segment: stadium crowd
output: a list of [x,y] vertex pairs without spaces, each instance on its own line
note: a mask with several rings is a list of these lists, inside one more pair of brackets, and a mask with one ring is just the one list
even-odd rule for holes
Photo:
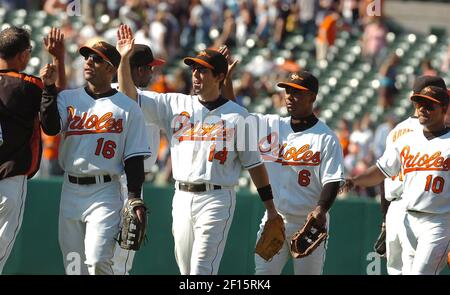
[[[122,23],[129,25],[136,34],[136,43],[149,45],[156,56],[169,61],[154,78],[150,88],[155,91],[189,93],[191,89],[189,73],[177,64],[186,53],[225,44],[235,52],[244,47],[255,47],[261,49],[263,59],[252,59],[237,70],[233,80],[238,103],[248,100],[252,103],[264,97],[271,97],[271,108],[282,115],[287,114],[281,90],[271,87],[288,73],[300,70],[302,66],[297,63],[299,52],[292,51],[281,63],[272,58],[275,51],[285,49],[285,38],[290,34],[300,34],[318,62],[327,59],[327,50],[333,46],[338,32],[345,31],[360,38],[361,58],[371,66],[371,70],[379,73],[380,86],[378,104],[386,111],[392,106],[397,94],[396,84],[397,66],[401,57],[388,51],[386,38],[389,30],[384,17],[367,15],[368,7],[372,1],[364,0],[214,0],[167,1],[153,0],[125,0],[81,1],[80,14],[81,27],[74,26],[73,19],[66,12],[73,1],[61,0],[31,1],[27,0],[14,1],[0,0],[1,6],[7,10],[25,9],[29,11],[40,10],[61,19],[61,29],[65,36],[66,44],[72,44],[76,48],[102,38],[115,45],[117,27]],[[341,142],[345,157],[345,166],[349,175],[358,174],[374,163],[384,150],[385,137],[400,119],[388,113],[383,124],[376,126],[367,112],[351,122],[340,118],[334,129]],[[58,138],[45,137],[43,159],[39,177],[62,174],[58,166]],[[166,182],[171,181],[169,143],[162,137],[157,166],[147,180],[152,182],[158,174],[158,181]],[[66,67],[68,87],[75,88],[83,85],[83,56],[67,54]],[[442,58],[441,68],[434,68],[430,60],[424,60],[419,74],[437,75],[448,70],[450,63],[450,44],[449,55]],[[377,193],[376,189],[367,189],[359,193],[373,198]],[[45,55],[44,49],[42,53],[32,53],[42,57]],[[381,1],[381,15],[383,15],[383,1]],[[320,104],[316,109],[316,113],[320,114]]]

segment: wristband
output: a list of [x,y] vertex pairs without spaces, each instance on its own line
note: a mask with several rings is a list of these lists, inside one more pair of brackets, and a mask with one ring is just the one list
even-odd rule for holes
[[265,201],[273,199],[273,195],[270,183],[269,185],[262,187],[257,189],[259,195],[262,201],[265,202]]

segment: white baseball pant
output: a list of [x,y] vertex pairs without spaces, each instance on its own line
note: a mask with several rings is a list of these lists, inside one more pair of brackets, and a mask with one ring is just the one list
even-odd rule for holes
[[0,180],[0,257],[0,274],[1,274],[13,247],[16,238],[21,227],[27,191],[27,177],[24,175],[20,175]]
[[173,220],[172,229],[175,245],[175,256],[181,275],[217,275],[221,259],[223,255],[228,233],[231,225],[235,209],[236,195],[234,189],[222,189],[196,193],[176,190],[172,204],[172,214]]
[[447,254],[450,248],[450,212],[443,214],[437,214],[407,211],[404,223],[404,229],[401,237],[401,241],[403,249],[402,256],[403,264],[402,273],[406,275],[417,274],[432,275],[438,274],[446,267]]
[[402,275],[402,246],[400,238],[400,235],[404,227],[403,223],[406,215],[406,206],[404,200],[397,200],[391,202],[388,209],[385,220],[386,232],[386,245],[387,271],[389,275]]
[[[266,261],[257,254],[255,254],[255,275],[280,275],[289,258],[293,258],[294,275],[322,275],[325,260],[327,240],[323,242],[315,249],[313,253],[306,257],[299,259],[294,259],[290,252],[290,241],[295,232],[302,228],[306,220],[307,215],[295,217],[281,214],[285,223],[285,228],[286,240],[281,250],[270,261]],[[267,214],[265,214],[260,225],[260,228],[258,232],[256,241],[258,241],[261,235],[267,219]],[[329,231],[330,216],[327,213],[327,227]]]
[[[59,221],[59,241],[63,257],[65,269],[67,274],[113,274],[112,265],[112,259],[116,243],[115,239],[118,233],[120,220],[120,211],[123,205],[123,198],[121,194],[120,185],[118,177],[112,177],[112,182],[87,185],[81,185],[70,183],[67,179],[67,174],[63,184],[61,199]],[[79,267],[80,271],[73,271],[73,262],[71,258],[74,254],[80,256],[80,261],[84,261]]]

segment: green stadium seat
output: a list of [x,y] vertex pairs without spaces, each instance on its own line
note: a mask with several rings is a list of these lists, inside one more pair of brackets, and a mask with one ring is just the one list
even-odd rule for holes
[[[314,54],[315,50],[314,41],[304,40],[300,29],[287,33],[283,50],[261,48],[256,37],[252,36],[245,43],[244,47],[234,49],[233,56],[241,61],[237,71],[245,69],[247,64],[255,59],[267,60],[267,56],[271,53],[271,59],[277,64],[281,64],[294,53],[296,60],[300,67],[311,71],[319,80],[320,84],[319,93],[316,100],[316,105],[322,109],[322,117],[333,126],[343,114],[344,118],[351,120],[362,117],[365,111],[371,112],[376,120],[382,120],[383,113],[377,105],[378,90],[379,84],[377,70],[371,68],[370,64],[362,59],[360,41],[361,33],[352,34],[346,31],[338,32],[334,46],[330,47],[326,61],[316,62]],[[400,92],[392,110],[400,119],[409,113],[410,102],[403,98],[408,96],[412,78],[419,71],[420,63],[424,58],[430,58],[435,66],[439,66],[450,42],[445,32],[434,30],[428,35],[406,32],[395,22],[388,20],[389,32],[386,37],[389,53],[396,52],[403,56],[398,69],[397,83]],[[34,44],[33,58],[28,68],[36,75],[39,70],[41,59],[40,51],[42,39],[49,31],[51,26],[60,26],[63,21],[71,22],[75,30],[81,30],[83,24],[81,17],[75,17],[65,20],[60,16],[49,16],[45,11],[28,11],[24,10],[8,11],[0,7],[0,22],[3,28],[6,24],[22,25],[27,24],[32,28],[31,33]],[[272,111],[272,100],[263,93],[259,93],[258,98],[243,97],[242,102],[245,107],[263,113],[267,111]],[[76,57],[78,48],[77,44],[66,44],[67,52]],[[106,27],[110,25],[109,16],[103,15],[96,22]],[[450,73],[443,73],[444,80],[450,85]],[[206,44],[200,44],[195,50],[206,48]],[[256,100],[253,104],[252,99]]]

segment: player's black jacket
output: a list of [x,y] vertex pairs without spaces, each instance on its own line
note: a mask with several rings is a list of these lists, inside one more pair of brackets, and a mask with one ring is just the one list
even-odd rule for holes
[[[43,84],[39,78],[12,70],[0,70],[0,124],[2,131],[3,143],[0,147],[0,180],[6,178],[18,175],[27,175],[30,179],[39,169],[42,150],[39,115],[41,107],[41,100]],[[43,125],[43,129],[46,134],[47,127]],[[55,102],[53,107],[57,107]],[[48,120],[53,124],[52,120]]]

